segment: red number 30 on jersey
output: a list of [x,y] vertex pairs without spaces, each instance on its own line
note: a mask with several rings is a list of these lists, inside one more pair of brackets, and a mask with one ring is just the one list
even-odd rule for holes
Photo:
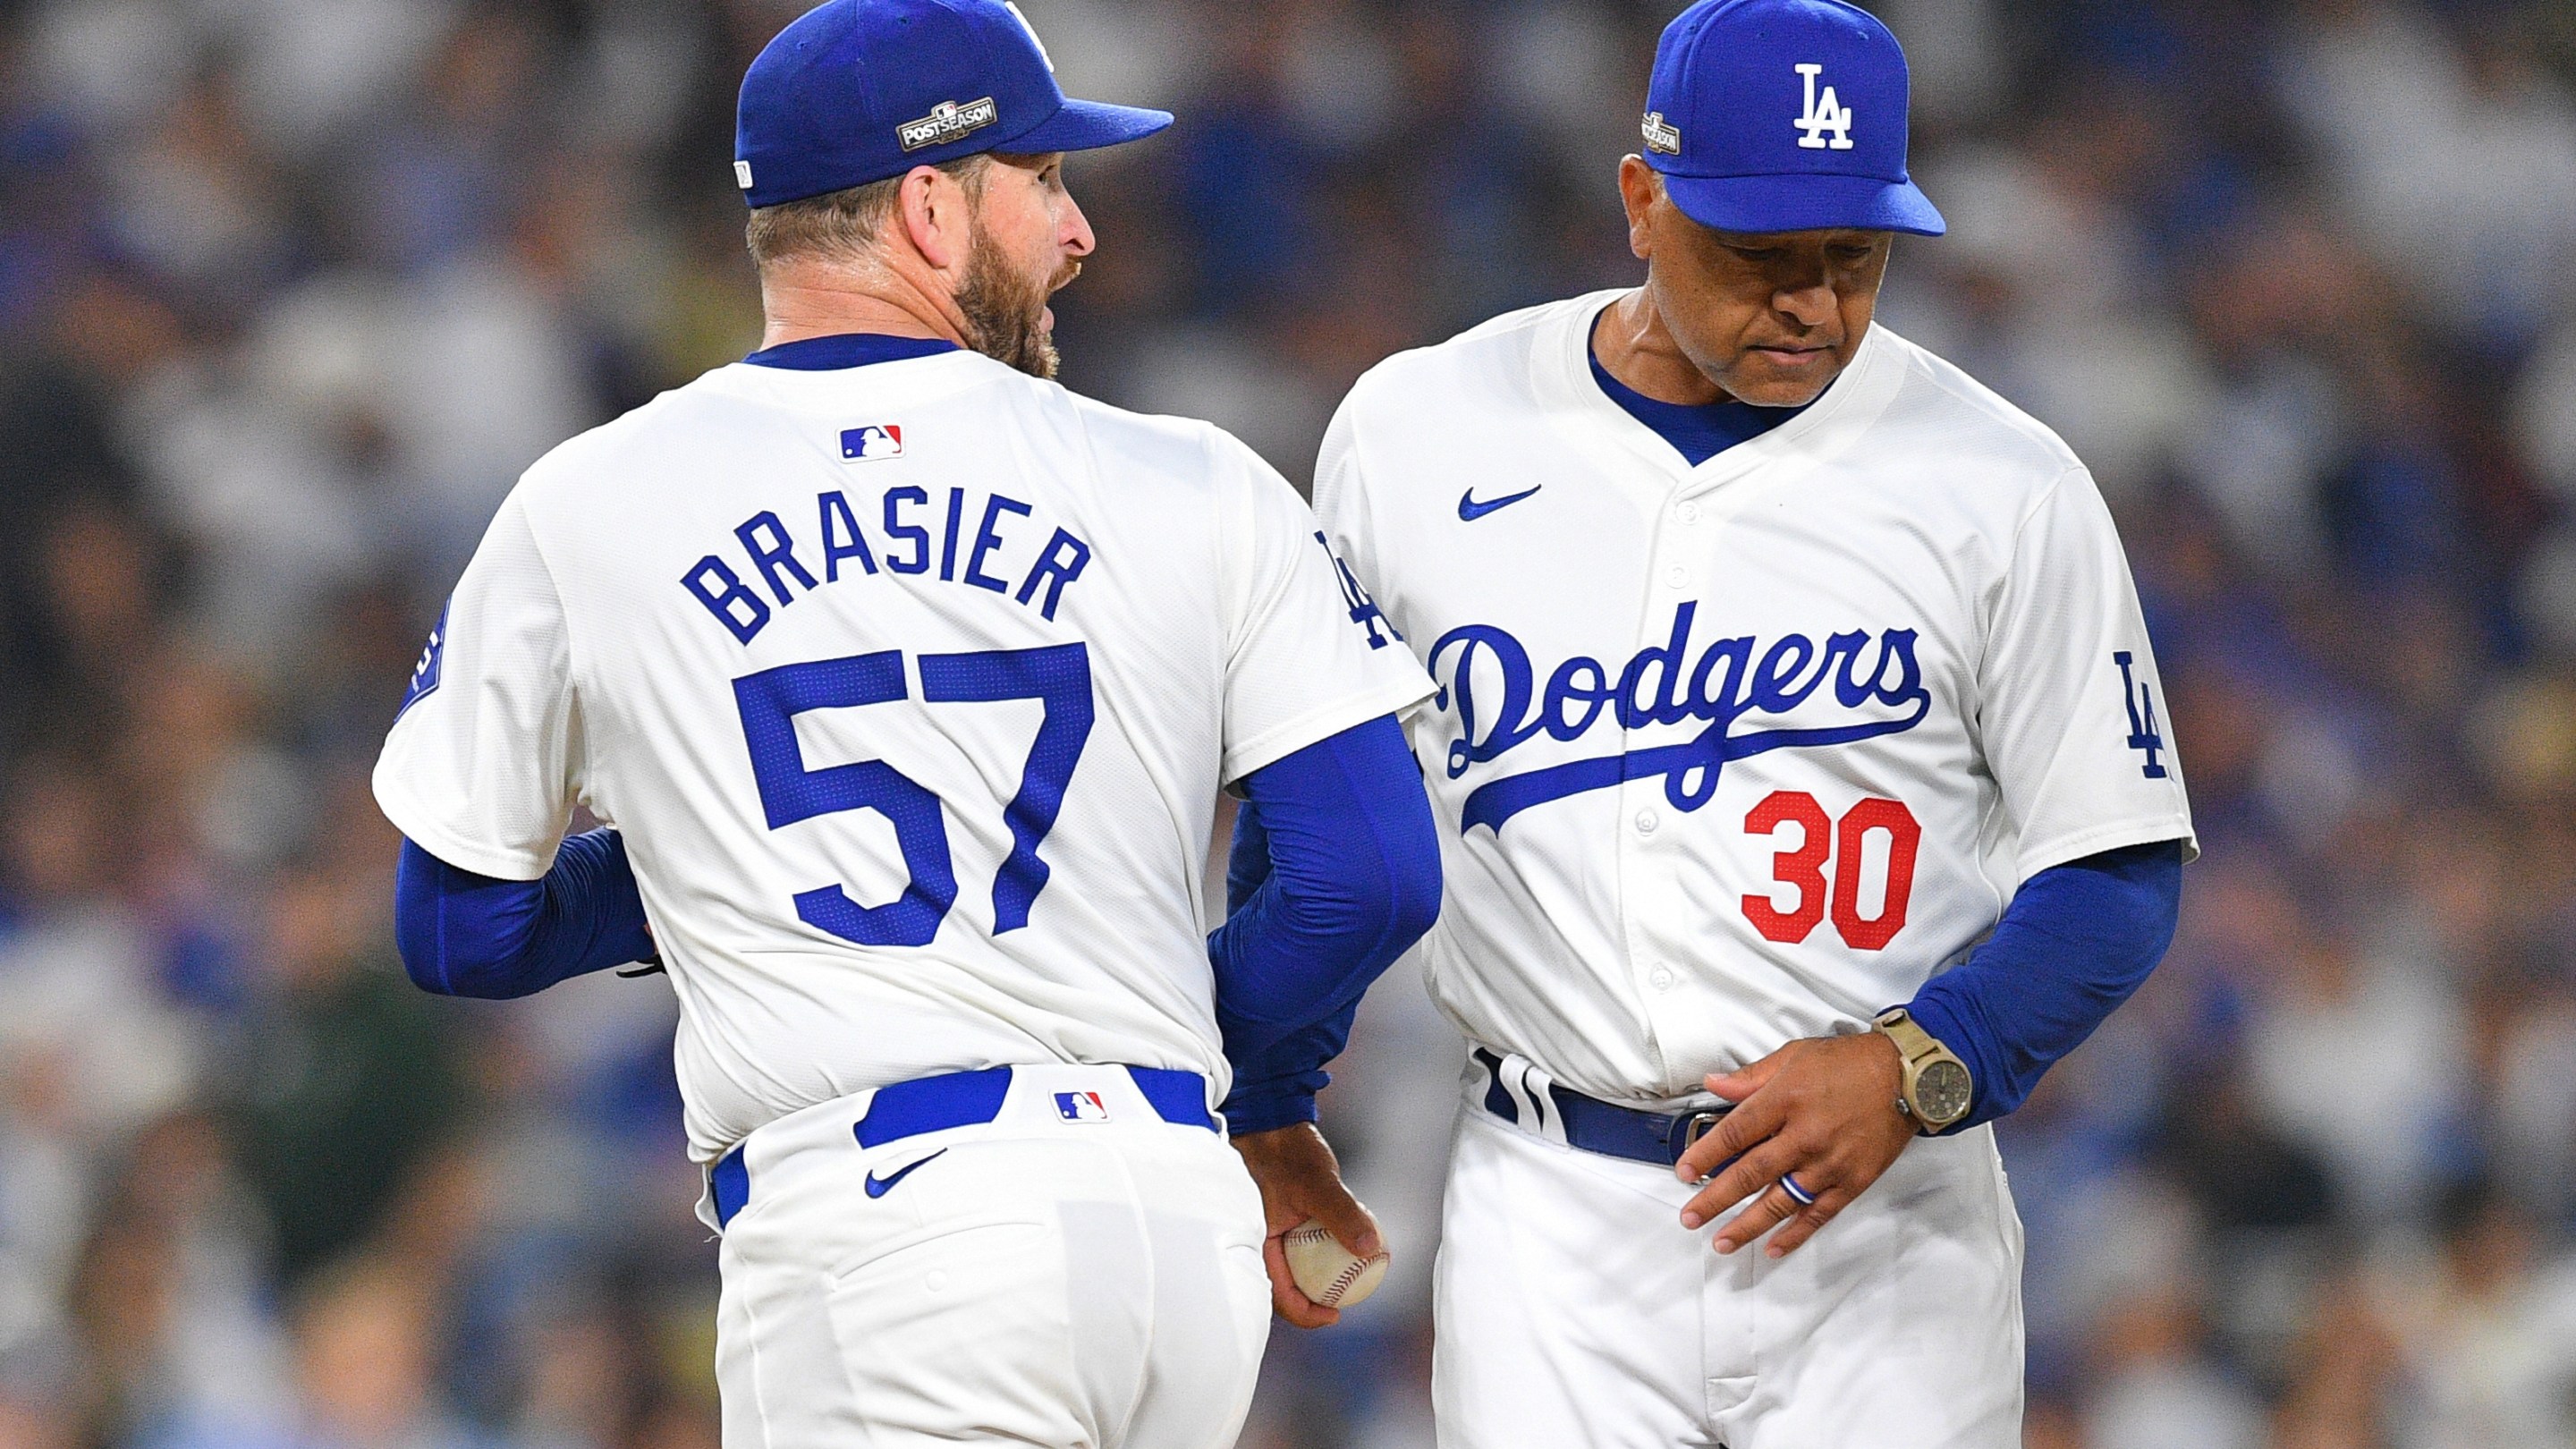
[[[1864,797],[1835,823],[1810,793],[1779,791],[1767,796],[1748,813],[1744,828],[1753,835],[1771,835],[1790,823],[1801,828],[1800,844],[1775,854],[1774,880],[1797,891],[1795,905],[1783,911],[1775,896],[1748,894],[1741,899],[1746,916],[1766,939],[1787,944],[1801,944],[1830,911],[1837,931],[1849,948],[1867,951],[1882,950],[1905,925],[1921,832],[1920,825],[1901,801]],[[1876,831],[1887,836],[1884,896],[1874,919],[1861,915],[1861,893],[1870,837]]]

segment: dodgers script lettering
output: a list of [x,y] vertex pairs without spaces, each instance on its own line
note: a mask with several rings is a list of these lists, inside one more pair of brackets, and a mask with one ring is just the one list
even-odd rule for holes
[[[1539,685],[1527,650],[1511,632],[1492,625],[1461,625],[1433,643],[1428,663],[1441,688],[1434,706],[1455,713],[1459,733],[1448,746],[1447,773],[1457,779],[1473,766],[1493,762],[1543,731],[1561,742],[1580,738],[1606,716],[1626,730],[1704,720],[1707,727],[1688,741],[1560,764],[1491,779],[1469,792],[1461,828],[1483,824],[1498,832],[1513,815],[1540,804],[1637,779],[1663,776],[1668,801],[1688,812],[1709,802],[1726,762],[1782,748],[1828,747],[1911,730],[1927,716],[1931,703],[1916,655],[1917,630],[1899,628],[1834,632],[1819,645],[1807,634],[1785,633],[1765,646],[1757,636],[1720,638],[1692,657],[1691,640],[1698,604],[1678,605],[1667,643],[1640,651],[1614,677],[1598,659],[1567,659]],[[1738,729],[1750,717],[1782,720],[1810,702],[1830,679],[1833,688],[1823,701],[1862,718]]]

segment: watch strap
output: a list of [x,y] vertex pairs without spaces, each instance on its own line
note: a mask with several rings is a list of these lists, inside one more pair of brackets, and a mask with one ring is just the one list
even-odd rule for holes
[[1922,1028],[1903,1007],[1895,1007],[1874,1018],[1874,1028],[1889,1037],[1900,1052],[1900,1094],[1896,1104],[1899,1111],[1917,1124],[1917,1131],[1928,1136],[1947,1129],[1962,1118],[1956,1117],[1934,1122],[1920,1110],[1916,1098],[1919,1080],[1926,1063],[1945,1059],[1966,1072],[1965,1062],[1943,1043]]
[[1881,1013],[1874,1021],[1876,1028],[1888,1036],[1898,1047],[1902,1061],[1912,1063],[1939,1052],[1946,1051],[1945,1047],[1912,1019],[1909,1012],[1900,1007]]

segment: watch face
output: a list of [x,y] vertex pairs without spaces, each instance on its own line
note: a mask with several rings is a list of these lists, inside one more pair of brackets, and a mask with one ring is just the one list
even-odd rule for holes
[[1970,1075],[1962,1064],[1950,1060],[1937,1060],[1925,1065],[1917,1076],[1914,1094],[1919,1115],[1930,1123],[1946,1125],[1964,1116],[1970,1105],[1972,1086]]

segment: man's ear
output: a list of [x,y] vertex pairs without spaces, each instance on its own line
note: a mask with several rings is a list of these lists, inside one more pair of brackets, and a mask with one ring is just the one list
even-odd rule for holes
[[1652,259],[1652,216],[1654,208],[1662,199],[1662,180],[1637,154],[1630,154],[1621,161],[1618,180],[1627,219],[1632,254],[1641,259]]
[[964,187],[951,174],[934,166],[917,166],[903,178],[899,194],[901,219],[913,247],[935,271],[961,272],[968,258],[972,233],[971,202]]

